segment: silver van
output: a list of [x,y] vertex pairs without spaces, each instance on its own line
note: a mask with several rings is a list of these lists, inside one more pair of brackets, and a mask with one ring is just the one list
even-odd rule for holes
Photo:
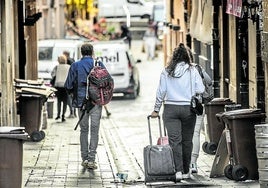
[[134,99],[139,95],[140,91],[140,82],[139,71],[136,65],[137,62],[142,62],[139,60],[135,60],[128,46],[125,42],[120,40],[121,41],[110,41],[96,42],[92,43],[94,48],[95,58],[100,59],[104,64],[114,80],[114,93],[120,93],[130,98]]
[[51,79],[51,72],[53,69],[58,63],[57,59],[59,55],[62,55],[65,50],[69,51],[70,53],[70,57],[74,59],[76,61],[81,58],[81,54],[80,50],[81,46],[83,43],[83,41],[74,39],[49,39],[45,40],[42,40],[38,41],[38,78],[42,78],[46,81]]

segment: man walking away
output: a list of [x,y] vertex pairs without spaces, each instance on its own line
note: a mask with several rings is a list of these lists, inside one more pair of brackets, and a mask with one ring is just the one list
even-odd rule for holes
[[[89,73],[94,66],[93,51],[93,47],[90,43],[86,43],[81,46],[81,50],[82,58],[78,61],[72,64],[69,71],[65,84],[65,87],[68,92],[73,95],[73,107],[82,109],[81,108],[83,105],[86,98],[87,86],[87,77]],[[84,167],[92,170],[97,169],[97,165],[95,161],[97,146],[98,146],[100,121],[102,113],[102,105],[96,105],[88,112],[90,113],[85,113],[83,117],[80,122],[80,138],[82,165]],[[81,117],[84,111],[78,110],[79,117]],[[101,61],[99,66],[105,67]],[[90,141],[87,139],[90,133]],[[90,121],[90,128],[89,125],[89,119]]]

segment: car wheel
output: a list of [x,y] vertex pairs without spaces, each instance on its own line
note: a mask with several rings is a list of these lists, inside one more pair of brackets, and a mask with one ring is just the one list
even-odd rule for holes
[[137,95],[137,90],[134,90],[134,92],[130,94],[129,95],[130,98],[132,99],[136,99]]
[[140,82],[138,82],[137,91],[136,89],[137,95],[138,97],[140,93]]

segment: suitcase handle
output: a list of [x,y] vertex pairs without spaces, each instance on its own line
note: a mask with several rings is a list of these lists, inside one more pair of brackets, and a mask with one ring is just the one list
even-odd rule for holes
[[[151,146],[152,144],[152,137],[151,130],[150,119],[152,118],[156,118],[150,115],[147,116],[148,123],[149,137],[149,141]],[[159,115],[155,116],[158,118],[159,129],[160,137],[162,137],[162,133],[161,124],[160,116]]]

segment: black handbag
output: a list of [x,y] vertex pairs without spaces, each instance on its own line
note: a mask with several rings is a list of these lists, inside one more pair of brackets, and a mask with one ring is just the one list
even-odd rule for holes
[[52,79],[50,81],[50,85],[53,86],[55,85],[56,76],[52,77]]
[[198,96],[192,96],[191,100],[191,104],[190,107],[191,111],[195,113],[197,115],[202,115],[203,113],[203,106],[201,102],[199,101]]
[[[196,94],[192,96],[191,99],[190,110],[196,114],[197,116],[198,114],[198,116],[203,114],[203,106],[201,100],[199,100],[199,98],[201,99],[201,96],[198,94]],[[190,73],[190,78],[191,92],[192,90],[192,84],[191,71]]]

